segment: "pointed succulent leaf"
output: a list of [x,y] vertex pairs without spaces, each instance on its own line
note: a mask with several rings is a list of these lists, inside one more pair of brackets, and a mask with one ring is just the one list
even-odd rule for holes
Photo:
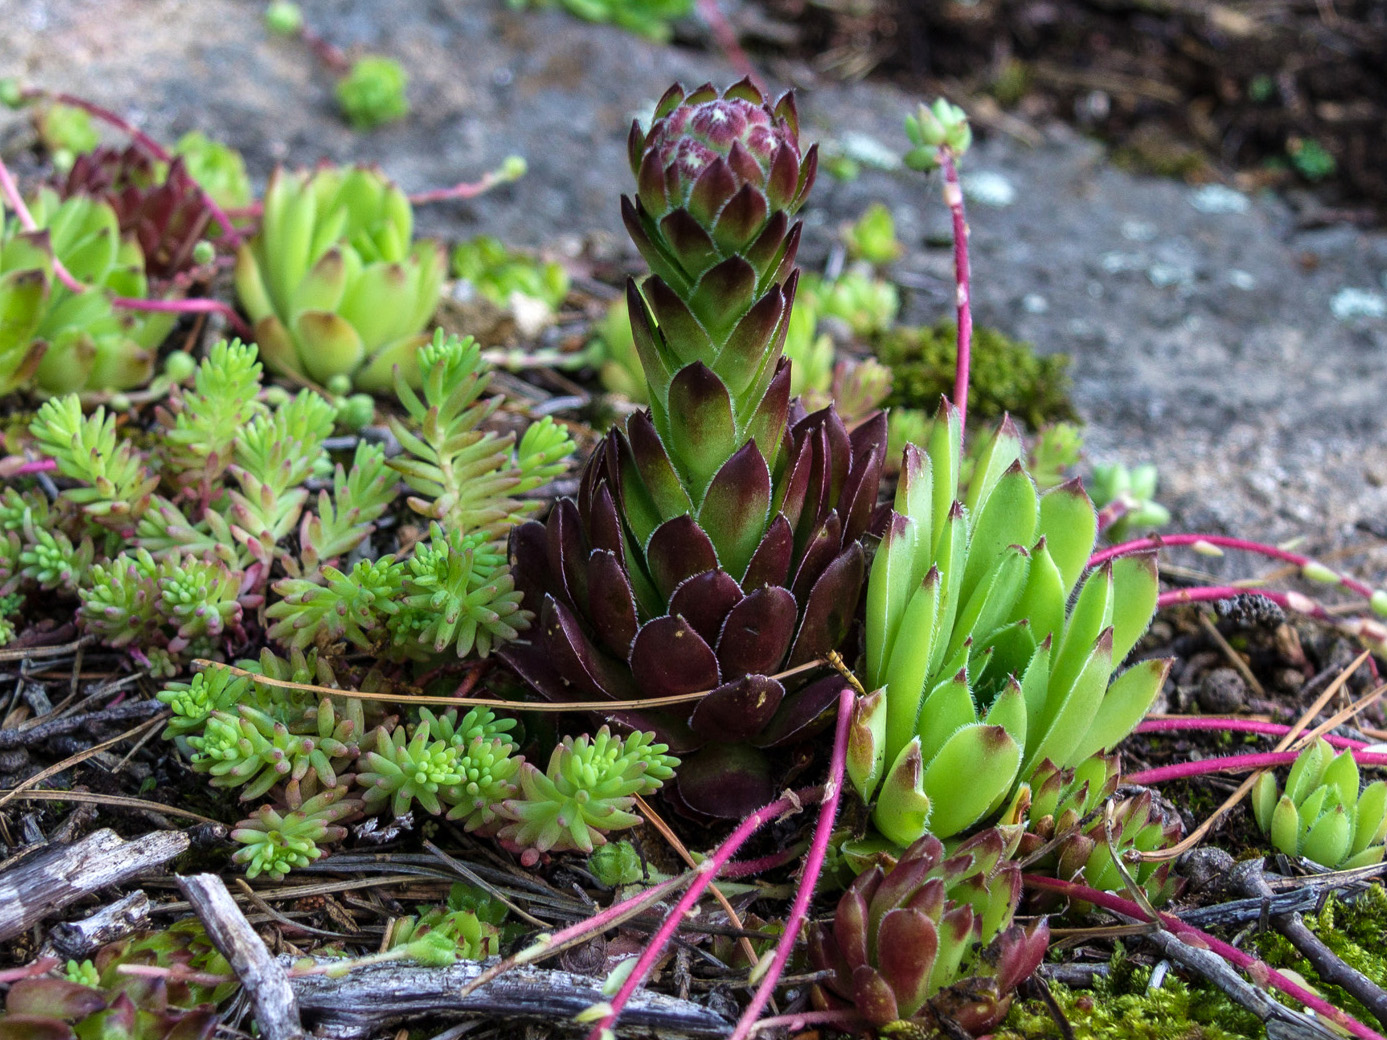
[[977,515],[985,505],[1002,476],[1023,460],[1023,446],[1021,438],[1010,418],[1006,416],[993,433],[977,458],[965,501],[966,506],[971,514]]
[[1114,748],[1131,733],[1145,716],[1163,685],[1172,663],[1172,659],[1153,659],[1137,662],[1112,681],[1103,697],[1082,740],[1069,755],[1071,761],[1092,756]]
[[1064,685],[1058,684],[1052,671],[1046,707],[1039,720],[1039,740],[1027,753],[1023,772],[1027,772],[1046,757],[1061,765],[1070,765],[1072,757],[1083,741],[1085,733],[1083,722],[1093,718],[1107,688],[1112,669],[1111,656],[1111,631],[1109,627],[1099,636],[1074,682]]
[[[921,702],[927,692],[925,684],[930,674],[929,667],[936,638],[941,582],[938,570],[931,569],[909,600],[895,626],[902,635],[896,637],[892,653],[882,670],[868,670],[868,681],[887,690],[886,753],[893,758],[916,734]],[[878,549],[878,554],[891,552],[889,541]],[[903,524],[909,522],[897,517]]]
[[777,671],[789,648],[797,619],[796,601],[787,589],[768,587],[754,590],[732,608],[726,617],[715,647],[723,677],[734,678],[749,674],[771,674]]
[[915,738],[902,749],[885,773],[873,815],[873,821],[880,832],[890,840],[901,846],[909,845],[925,833],[931,814],[931,801],[923,787],[924,767],[920,750],[919,738]]
[[1358,797],[1354,835],[1350,852],[1356,856],[1371,845],[1380,845],[1387,834],[1387,781],[1376,781],[1367,786]]
[[1067,620],[1063,634],[1057,645],[1053,661],[1051,687],[1062,691],[1071,686],[1085,664],[1099,633],[1112,626],[1113,606],[1113,583],[1111,566],[1106,564],[1102,569],[1091,572],[1085,580]]
[[855,699],[850,727],[845,767],[849,779],[863,802],[869,805],[880,780],[885,762],[886,713],[887,703],[886,690],[880,689]]
[[1093,550],[1097,533],[1097,519],[1095,510],[1080,481],[1076,478],[1051,489],[1041,496],[1039,533],[1046,538],[1048,548],[1062,576],[1066,593],[1073,588],[1082,573]]
[[1295,856],[1300,854],[1300,838],[1301,826],[1300,817],[1295,804],[1288,795],[1282,795],[1273,810],[1269,834],[1274,846],[1288,855]]
[[928,694],[919,711],[918,730],[922,756],[927,765],[931,762],[951,736],[964,727],[978,723],[977,709],[965,670],[960,670],[952,676],[938,683]]
[[742,587],[724,571],[716,569],[706,569],[680,582],[669,599],[669,613],[684,617],[710,646],[715,646],[722,631],[728,612],[743,599]]
[[1321,737],[1298,755],[1290,770],[1284,792],[1298,805],[1306,801],[1314,790],[1319,787],[1324,770],[1333,754],[1332,746]]
[[955,510],[954,505],[958,497],[962,443],[962,424],[958,411],[947,399],[943,399],[931,433],[928,453],[931,461],[932,497],[931,519],[932,545],[936,558],[944,557],[939,547],[945,535],[945,529]]
[[632,645],[630,663],[633,678],[645,695],[655,697],[671,696],[712,689],[718,686],[720,678],[715,653],[683,618],[666,616],[651,621],[642,627]]
[[694,732],[709,739],[723,742],[751,740],[761,733],[775,715],[785,696],[784,686],[778,681],[760,674],[746,675],[719,686],[699,701],[689,720]]
[[898,1005],[897,1013],[903,1018],[910,1018],[923,1006],[930,993],[930,980],[939,946],[939,936],[934,922],[926,914],[910,908],[902,907],[888,911],[882,918],[877,934],[877,958],[881,976],[891,991]]
[[1159,588],[1156,554],[1152,552],[1121,556],[1113,561],[1113,611],[1114,643],[1113,654],[1115,663],[1122,662],[1149,626],[1155,610]]
[[668,419],[672,444],[678,447],[672,454],[695,500],[699,500],[720,467],[733,455],[738,445],[736,428],[727,389],[713,372],[701,362],[694,362],[677,373],[669,386]]
[[771,476],[764,459],[753,442],[748,442],[723,464],[711,481],[698,513],[699,524],[708,534],[717,550],[721,566],[735,577],[744,574],[754,552],[765,534],[771,497]]
[[975,823],[1005,796],[1015,781],[1021,761],[1022,749],[1002,727],[978,725],[966,727],[949,738],[925,770],[923,787],[931,794],[934,807],[929,820],[932,832],[941,836],[956,834]]
[[1274,774],[1270,770],[1259,773],[1252,790],[1250,800],[1253,808],[1254,816],[1259,828],[1265,833],[1270,833],[1272,816],[1280,796]]
[[960,592],[965,599],[970,596],[993,566],[996,559],[1009,546],[1029,546],[1033,543],[1038,514],[1038,498],[1033,480],[1018,462],[1013,464],[1000,478],[977,512],[970,509],[973,520],[968,557]]
[[1352,822],[1348,812],[1342,805],[1336,805],[1329,811],[1323,814],[1311,827],[1303,842],[1301,854],[1315,863],[1332,868],[1342,862],[1348,853],[1351,841]]
[[1351,751],[1345,750],[1335,755],[1326,767],[1320,779],[1320,785],[1334,788],[1337,792],[1340,804],[1350,807],[1354,806],[1358,801],[1360,785],[1360,776],[1358,768]]

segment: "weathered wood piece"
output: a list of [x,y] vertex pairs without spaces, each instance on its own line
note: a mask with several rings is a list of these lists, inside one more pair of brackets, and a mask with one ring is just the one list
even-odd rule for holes
[[[594,1004],[610,999],[601,992],[602,979],[533,967],[516,967],[462,998],[458,993],[492,962],[461,962],[446,968],[427,968],[399,962],[388,962],[356,969],[339,980],[318,974],[291,978],[302,1014],[318,1036],[334,1040],[360,1040],[414,1019],[446,1021],[474,1015],[486,1015],[506,1021],[529,1019],[551,1022],[569,1020]],[[691,1037],[726,1037],[733,1024],[711,1008],[650,991],[638,991],[624,1010],[617,1031],[624,1036]]]
[[179,831],[152,832],[127,842],[109,829],[102,829],[71,845],[46,849],[22,860],[0,875],[0,942],[23,932],[46,916],[100,889],[120,884],[156,869],[188,849],[189,839],[186,833]]
[[149,917],[150,899],[143,890],[137,889],[88,917],[77,921],[56,923],[48,931],[48,941],[55,953],[65,958],[78,959],[86,958],[100,947],[125,937],[147,926]]
[[303,1040],[304,1031],[300,1021],[298,1004],[283,967],[275,960],[233,899],[220,878],[210,873],[178,877],[179,886],[201,920],[213,944],[227,959],[251,1002],[260,1034],[266,1040]]

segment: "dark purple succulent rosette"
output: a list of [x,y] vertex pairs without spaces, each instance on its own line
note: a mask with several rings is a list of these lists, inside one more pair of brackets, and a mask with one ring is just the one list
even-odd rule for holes
[[81,193],[110,205],[115,212],[120,234],[133,236],[143,252],[147,277],[165,282],[194,267],[193,250],[206,235],[212,216],[200,187],[188,173],[182,156],[174,159],[161,181],[154,161],[135,144],[121,150],[104,146],[78,156],[66,178],[57,185],[59,193],[65,199]]

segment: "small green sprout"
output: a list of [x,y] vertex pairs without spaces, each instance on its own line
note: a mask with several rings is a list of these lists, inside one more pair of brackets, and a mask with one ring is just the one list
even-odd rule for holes
[[364,131],[404,118],[408,114],[409,108],[406,92],[407,77],[403,67],[395,60],[379,56],[366,56],[354,61],[348,75],[337,84],[336,97],[343,114],[355,130]]
[[1267,770],[1259,776],[1251,794],[1256,822],[1277,849],[1291,856],[1301,856],[1332,870],[1357,868],[1382,862],[1387,834],[1387,782],[1377,781],[1360,790],[1360,775],[1350,750],[1337,753],[1323,737],[1303,750],[1292,765],[1284,791],[1280,793],[1273,773]]

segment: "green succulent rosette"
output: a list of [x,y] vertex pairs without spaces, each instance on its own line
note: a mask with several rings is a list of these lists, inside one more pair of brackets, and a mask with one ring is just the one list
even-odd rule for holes
[[[45,187],[29,205],[37,229],[25,232],[11,219],[0,233],[0,394],[34,382],[48,394],[93,390],[124,390],[145,384],[153,374],[157,349],[176,323],[177,315],[115,307],[113,297],[145,299],[149,290],[143,254],[135,240],[121,236],[117,215],[109,205],[82,195],[64,200]],[[55,257],[86,290],[76,294],[63,285],[54,272]]]
[[1387,830],[1387,782],[1377,781],[1360,790],[1360,774],[1350,749],[1336,754],[1329,742],[1321,738],[1300,752],[1288,775],[1284,791],[1279,790],[1273,772],[1262,772],[1252,790],[1252,802],[1256,823],[1277,849],[1290,856],[1301,856],[1332,870],[1353,869],[1383,862]]
[[1144,715],[1164,679],[1170,661],[1141,661],[1114,678],[1114,672],[1150,623],[1159,590],[1154,552],[1123,555],[1096,569],[1088,568],[1097,531],[1094,507],[1076,480],[1040,494],[1023,466],[1021,439],[1009,421],[1004,421],[976,461],[966,490],[960,488],[962,429],[957,411],[945,400],[925,451],[908,445],[894,508],[867,582],[864,681],[875,692],[859,701],[854,714],[846,768],[863,801],[876,800],[872,818],[881,835],[904,847],[928,831],[942,838],[961,833],[1001,809],[1021,781],[1047,760],[1069,768],[1121,741]]
[[331,387],[385,393],[393,388],[392,370],[398,366],[409,385],[419,386],[418,349],[429,340],[423,330],[436,308],[446,270],[445,254],[436,242],[413,240],[413,214],[407,196],[376,169],[325,167],[311,173],[276,170],[266,191],[261,230],[238,251],[235,274],[238,298],[252,321],[262,360],[273,370]]

